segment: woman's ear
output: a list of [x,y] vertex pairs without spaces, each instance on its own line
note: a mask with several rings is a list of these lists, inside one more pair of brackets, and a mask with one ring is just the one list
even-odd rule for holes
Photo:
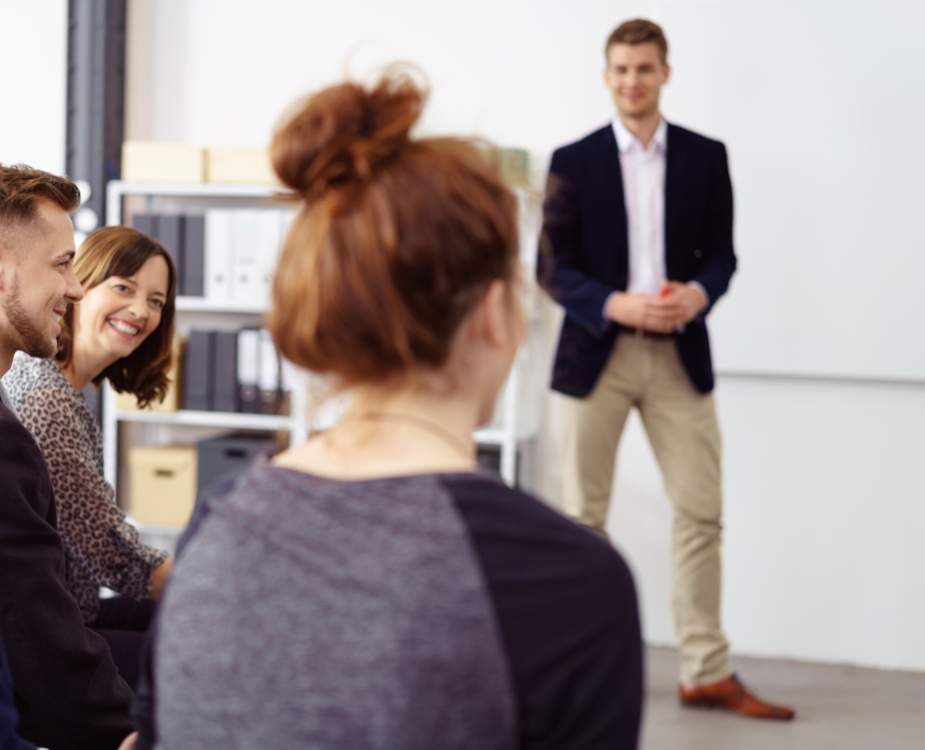
[[507,345],[511,332],[508,320],[510,314],[509,305],[509,289],[508,284],[501,280],[497,279],[490,284],[478,306],[482,332],[488,342],[495,346],[502,346]]

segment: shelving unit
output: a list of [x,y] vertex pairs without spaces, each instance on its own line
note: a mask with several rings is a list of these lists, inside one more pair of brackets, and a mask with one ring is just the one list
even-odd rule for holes
[[[166,442],[187,442],[207,431],[234,431],[287,432],[290,445],[306,440],[308,431],[304,388],[296,388],[291,397],[290,416],[204,411],[181,410],[174,412],[118,409],[114,392],[106,383],[103,390],[103,438],[104,472],[107,480],[117,489],[117,497],[126,489],[124,482],[120,484],[120,466],[124,466],[124,455],[120,460],[120,436],[123,443],[141,444]],[[119,225],[129,216],[138,213],[199,213],[211,208],[258,208],[283,190],[272,186],[253,185],[135,183],[112,181],[107,186],[107,225]],[[257,325],[265,310],[260,306],[223,301],[217,302],[201,297],[179,296],[176,303],[177,314],[176,329],[181,336],[192,328],[234,328]],[[121,427],[136,427],[133,435],[126,438]]]
[[[166,432],[172,436],[196,428],[224,430],[283,431],[288,433],[290,446],[304,441],[312,430],[330,426],[320,414],[310,412],[308,393],[310,380],[306,373],[301,373],[301,385],[292,392],[290,416],[283,416],[184,410],[174,412],[117,410],[114,391],[105,384],[103,394],[103,446],[105,478],[121,493],[120,482],[120,427],[138,425],[145,427],[144,437],[134,439],[141,444],[163,442]],[[135,213],[193,213],[212,207],[257,207],[282,190],[272,186],[250,185],[132,183],[113,181],[107,187],[107,225],[120,225],[126,216]],[[490,425],[476,432],[475,438],[480,446],[494,446],[500,450],[500,475],[511,486],[518,482],[518,454],[523,445],[536,435],[538,428],[538,409],[524,408],[524,390],[529,387],[533,353],[538,347],[531,345],[537,322],[534,307],[527,292],[528,341],[519,354],[498,404],[495,417]],[[254,324],[265,311],[251,306],[228,303],[216,304],[200,297],[177,297],[177,332],[181,333],[195,326],[223,324],[228,325]],[[528,285],[533,274],[524,273]],[[161,535],[164,529],[151,529]],[[522,204],[527,196],[521,195]]]

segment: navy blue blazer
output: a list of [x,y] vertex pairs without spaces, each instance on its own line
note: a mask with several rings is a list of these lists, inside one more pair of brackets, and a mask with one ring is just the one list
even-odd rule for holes
[[0,403],[0,633],[5,644],[20,723],[18,733],[27,740],[57,750],[114,750],[134,728],[128,715],[133,693],[120,676],[102,637],[85,626],[79,608],[65,581],[65,551],[58,532],[55,501],[46,463],[33,437],[13,413]]
[[[592,391],[612,351],[620,326],[602,317],[605,301],[612,292],[627,290],[629,267],[627,222],[618,147],[610,124],[576,142],[556,150],[551,161],[537,265],[537,281],[566,311],[555,358],[551,388],[570,396],[585,397]],[[737,265],[732,242],[733,198],[724,144],[669,123],[668,127],[665,190],[665,257],[667,278],[674,281],[700,283],[710,297],[707,308],[674,337],[682,364],[696,390],[708,394],[715,384],[705,316],[726,290]]]

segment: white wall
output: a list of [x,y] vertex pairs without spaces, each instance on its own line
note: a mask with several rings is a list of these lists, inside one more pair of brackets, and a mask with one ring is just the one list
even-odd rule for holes
[[[130,0],[128,137],[206,143],[265,143],[280,109],[306,90],[339,79],[351,50],[350,70],[364,76],[378,63],[401,57],[421,64],[435,88],[423,130],[484,135],[504,145],[528,147],[542,169],[551,149],[605,122],[611,109],[600,79],[603,41],[618,21],[639,14],[670,19],[680,2],[579,0],[471,0],[457,3],[416,0],[329,2],[295,0]],[[726,529],[726,622],[734,650],[745,653],[925,670],[925,590],[917,576],[925,567],[923,489],[916,457],[925,443],[925,385],[726,374],[719,377],[718,400],[725,443]],[[668,597],[669,508],[638,422],[633,422],[624,438],[610,527],[639,577],[646,637],[657,643],[672,642]],[[538,488],[551,501],[559,499],[553,397],[542,397],[545,426],[538,445]],[[747,301],[737,288],[763,284],[746,262],[719,312],[731,316]],[[550,304],[542,305],[548,355],[560,313]],[[668,116],[695,129],[704,125],[673,108]],[[841,0],[818,0],[834,20],[840,15]],[[733,340],[718,335],[715,345],[720,362]],[[712,81],[687,78],[684,87],[708,89]],[[737,201],[748,206],[750,193],[737,183]],[[787,221],[786,216],[753,216],[755,221]],[[783,4],[779,21],[785,24],[793,5]],[[922,318],[925,308],[917,299],[911,312]],[[716,7],[756,0],[717,0]],[[688,2],[687,13],[710,2]],[[737,153],[730,153],[735,179]],[[865,216],[854,217],[866,232]]]
[[22,163],[60,175],[65,170],[67,39],[67,0],[36,0],[32,2],[17,0],[0,0],[0,120],[0,162],[5,164]]
[[[925,622],[925,600],[920,572],[925,569],[925,547],[921,540],[925,517],[918,463],[925,440],[925,387],[720,376],[717,393],[725,453],[725,565],[724,614],[734,651],[814,660],[841,661],[919,670],[925,669],[925,645],[919,635]],[[661,490],[659,476],[637,419],[626,436],[620,459],[624,470],[618,481],[609,528],[630,559],[641,583],[647,637],[654,642],[672,643],[668,601],[669,507]]]
[[424,120],[425,131],[483,134],[503,145],[518,145],[541,155],[611,114],[601,79],[604,43],[613,24],[628,13],[645,12],[653,3],[644,1],[476,0],[453,2],[351,0],[340,4],[313,0],[263,0],[259,4],[242,0],[129,0],[130,39],[127,138],[234,144],[268,142],[271,128],[283,107],[310,90],[342,79],[346,69],[362,79],[387,61],[406,60],[422,65],[433,85],[433,96]]

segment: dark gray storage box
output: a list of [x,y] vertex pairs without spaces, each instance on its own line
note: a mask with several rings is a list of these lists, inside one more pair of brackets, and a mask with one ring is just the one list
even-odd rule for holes
[[272,456],[276,451],[276,442],[273,436],[246,433],[242,434],[233,434],[197,441],[197,495],[199,495],[217,480],[238,473],[247,468],[258,455]]

